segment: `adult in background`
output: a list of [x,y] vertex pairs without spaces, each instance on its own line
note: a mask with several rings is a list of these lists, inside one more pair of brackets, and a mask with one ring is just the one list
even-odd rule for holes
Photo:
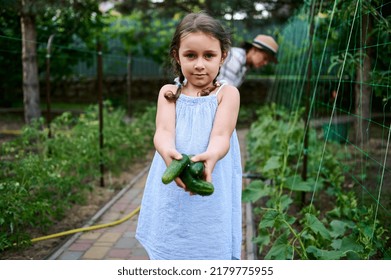
[[270,62],[278,63],[276,57],[278,50],[278,45],[272,36],[260,34],[255,37],[251,43],[247,42],[243,43],[241,47],[232,47],[229,52],[228,55],[220,69],[220,74],[216,80],[223,81],[236,87],[239,87],[243,83],[248,69],[253,68],[257,69],[266,65]]

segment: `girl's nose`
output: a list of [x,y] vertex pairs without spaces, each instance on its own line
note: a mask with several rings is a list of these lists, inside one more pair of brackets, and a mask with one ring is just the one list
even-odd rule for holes
[[194,64],[195,69],[203,69],[205,68],[204,64],[202,60],[202,58],[198,59],[197,58],[195,65]]

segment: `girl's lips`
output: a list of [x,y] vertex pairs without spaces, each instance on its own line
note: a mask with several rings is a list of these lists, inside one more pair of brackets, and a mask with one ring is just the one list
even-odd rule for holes
[[206,74],[193,74],[196,76],[206,76]]

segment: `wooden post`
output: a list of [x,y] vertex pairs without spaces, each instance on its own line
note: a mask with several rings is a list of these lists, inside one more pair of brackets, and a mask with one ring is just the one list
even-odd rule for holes
[[355,90],[355,112],[356,116],[359,116],[354,123],[355,127],[355,141],[360,147],[369,141],[370,137],[371,101],[372,99],[372,92],[370,84],[371,62],[370,48],[366,47],[371,45],[370,41],[371,39],[370,35],[372,31],[371,13],[365,14],[362,9],[363,7],[362,1],[360,1],[360,27],[359,44],[357,47],[357,51],[359,59],[356,69],[356,78],[354,90]]

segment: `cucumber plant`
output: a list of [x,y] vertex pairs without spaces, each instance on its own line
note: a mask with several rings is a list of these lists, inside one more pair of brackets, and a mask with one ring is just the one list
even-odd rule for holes
[[[309,131],[309,147],[307,152],[309,156],[307,180],[303,180],[299,174],[302,168],[301,160],[304,125],[301,119],[301,111],[291,112],[272,105],[263,107],[258,111],[259,119],[253,123],[247,137],[247,148],[249,156],[246,166],[247,171],[261,173],[265,180],[254,180],[244,189],[242,197],[244,202],[253,203],[255,217],[258,224],[257,234],[254,240],[258,247],[261,258],[270,259],[367,259],[381,256],[385,258],[389,257],[390,249],[385,249],[389,234],[377,219],[373,209],[359,204],[354,191],[343,188],[345,180],[344,171],[337,157],[344,156],[339,147],[331,143],[323,153],[323,143],[317,137],[315,131]],[[311,197],[310,201],[303,206],[298,205],[298,199],[303,193]]]

